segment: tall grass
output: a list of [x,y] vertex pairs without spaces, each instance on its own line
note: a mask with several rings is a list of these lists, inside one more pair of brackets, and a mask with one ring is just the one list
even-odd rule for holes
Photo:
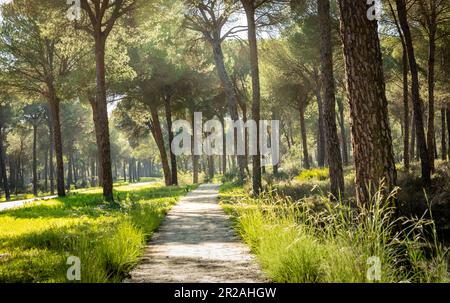
[[300,171],[302,172],[295,178],[299,181],[307,181],[312,180],[323,181],[329,179],[329,169],[327,168],[317,168],[313,169]]
[[33,205],[0,213],[0,282],[68,282],[66,274],[69,267],[66,263],[69,256],[79,257],[81,264],[81,282],[90,283],[121,282],[139,261],[144,246],[153,232],[160,224],[169,208],[192,187],[163,187],[156,184],[147,187],[123,186],[116,190],[115,196],[121,207],[113,210],[102,199],[101,190],[93,190],[74,193],[65,198],[46,201]]
[[[395,196],[395,192],[386,197],[380,191],[374,195],[370,204],[359,208],[352,208],[342,203],[334,204],[320,196],[322,207],[312,206],[306,198],[296,202],[271,192],[255,199],[245,194],[242,188],[233,188],[226,184],[221,192],[223,206],[235,219],[237,230],[251,247],[269,277],[276,282],[398,282],[402,281],[417,282],[443,282],[448,280],[446,252],[437,240],[436,231],[433,221],[422,218],[409,219],[403,218],[397,219],[391,201]],[[381,277],[374,277],[369,275],[372,265],[371,260],[380,261]]]

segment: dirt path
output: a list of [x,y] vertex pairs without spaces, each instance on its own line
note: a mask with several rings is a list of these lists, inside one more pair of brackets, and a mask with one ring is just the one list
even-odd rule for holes
[[46,196],[44,197],[40,197],[23,200],[19,200],[10,202],[4,202],[0,203],[0,212],[11,209],[16,208],[22,207],[27,205],[38,201],[42,201],[49,200],[57,198],[57,196]]
[[247,246],[242,243],[233,230],[229,218],[217,203],[219,185],[202,185],[196,190],[190,193],[177,204],[170,212],[146,249],[141,263],[131,274],[131,278],[125,282],[144,282],[148,283],[167,282],[195,283],[200,282],[235,283],[244,282],[267,282]]

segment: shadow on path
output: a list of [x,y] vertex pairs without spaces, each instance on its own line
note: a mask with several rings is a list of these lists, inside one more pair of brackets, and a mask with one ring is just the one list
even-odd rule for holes
[[205,184],[182,199],[169,213],[160,228],[146,248],[141,264],[131,273],[131,278],[124,282],[142,282],[149,283],[168,282],[195,283],[199,282],[226,283],[266,282],[265,278],[246,245],[242,243],[234,231],[229,218],[218,204],[218,185]]

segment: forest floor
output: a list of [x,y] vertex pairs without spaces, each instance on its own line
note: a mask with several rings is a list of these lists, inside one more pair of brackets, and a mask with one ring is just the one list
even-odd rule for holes
[[230,219],[218,204],[219,185],[205,184],[187,195],[170,211],[157,232],[147,246],[141,264],[131,272],[131,277],[125,282],[144,282],[148,283],[163,282],[181,282],[185,283],[208,282],[225,282],[229,283],[262,282],[267,281],[247,246],[242,242],[233,229]]

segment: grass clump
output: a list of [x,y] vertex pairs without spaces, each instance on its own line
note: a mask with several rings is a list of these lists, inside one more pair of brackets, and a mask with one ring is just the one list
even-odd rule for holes
[[327,168],[316,168],[312,169],[306,170],[301,171],[300,175],[296,177],[297,182],[298,181],[309,181],[313,180],[322,181],[329,179],[329,169]]
[[432,220],[423,217],[411,219],[396,218],[395,209],[391,206],[396,193],[386,197],[379,191],[372,199],[370,205],[358,208],[345,205],[341,203],[331,203],[326,197],[314,197],[315,201],[321,198],[322,208],[313,207],[307,198],[295,202],[290,197],[282,197],[274,193],[267,193],[258,198],[252,198],[242,188],[226,184],[221,189],[221,201],[224,208],[234,218],[236,228],[245,241],[250,245],[266,273],[273,281],[294,283],[301,282],[398,282],[402,281],[417,282],[448,282],[446,251],[437,240],[436,229]]

